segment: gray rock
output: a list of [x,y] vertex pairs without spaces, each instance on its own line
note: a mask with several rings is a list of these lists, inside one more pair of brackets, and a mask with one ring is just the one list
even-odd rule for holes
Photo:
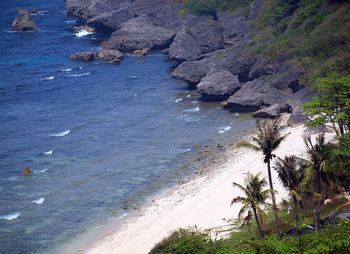
[[222,24],[223,28],[223,34],[225,41],[225,43],[232,44],[232,40],[236,40],[240,38],[242,38],[247,35],[249,27],[249,26],[245,18],[240,12],[236,14],[232,14],[232,12],[221,12],[219,13],[218,14],[218,21]]
[[198,91],[206,101],[222,101],[226,99],[230,96],[240,88],[240,84],[237,76],[228,71],[223,70],[216,72],[210,73],[204,77],[200,83],[197,86]]
[[276,118],[282,113],[290,113],[291,111],[291,107],[287,104],[273,104],[273,105],[261,109],[253,113],[252,116],[256,118],[272,118],[272,119]]
[[78,53],[71,54],[69,58],[71,59],[69,60],[80,61],[92,61],[96,58],[97,54],[96,52],[76,52]]
[[250,8],[250,12],[248,18],[250,20],[255,20],[258,16],[260,12],[262,5],[263,0],[254,0],[251,4]]
[[123,59],[123,53],[117,50],[101,50],[98,54],[97,52],[96,58],[101,60],[105,60],[111,62],[117,62]]
[[255,58],[250,57],[246,58],[237,57],[234,51],[227,49],[223,50],[219,50],[206,55],[201,59],[196,61],[192,61],[184,62],[177,67],[172,73],[173,77],[184,80],[192,84],[198,84],[201,80],[208,72],[216,70],[225,70],[229,71],[233,74],[238,76],[240,81],[243,82],[247,81],[247,80],[251,66],[255,63]]
[[179,61],[183,61],[196,60],[200,56],[201,52],[200,46],[193,36],[193,34],[188,30],[190,29],[184,29],[184,31],[178,32],[175,37],[174,40],[170,46],[169,51],[169,58]]
[[18,9],[19,15],[20,16],[16,17],[12,24],[12,30],[18,32],[31,32],[35,31],[37,27],[36,26],[35,22],[32,19],[30,14],[27,10],[23,9]]
[[269,106],[273,104],[282,103],[286,101],[286,95],[281,91],[273,87],[269,84],[260,79],[248,82],[242,85],[241,89],[239,90],[227,100],[227,106],[231,111],[238,112],[253,112],[258,110],[264,107]]
[[301,111],[297,111],[292,113],[287,121],[287,124],[290,126],[297,126],[302,124],[306,124],[308,120],[308,115]]
[[106,49],[114,49],[122,51],[131,51],[143,49],[147,48],[151,49],[163,49],[169,46],[174,36],[174,32],[167,29],[159,26],[155,26],[151,20],[145,16],[135,18],[123,23],[117,31],[113,33],[110,40],[103,43],[102,47]]

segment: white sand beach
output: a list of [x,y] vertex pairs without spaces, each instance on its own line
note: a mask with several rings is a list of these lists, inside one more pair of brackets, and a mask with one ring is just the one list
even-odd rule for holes
[[[115,232],[94,243],[91,248],[85,249],[81,249],[76,253],[101,254],[145,254],[149,252],[154,245],[175,230],[181,227],[196,227],[203,230],[227,226],[230,220],[236,219],[241,204],[230,205],[232,198],[241,194],[237,188],[233,188],[232,182],[244,183],[245,173],[249,171],[255,174],[261,171],[263,176],[267,176],[267,171],[266,166],[263,162],[261,153],[241,148],[231,148],[230,155],[230,159],[220,165],[207,175],[198,177],[184,184],[176,186],[158,198],[154,199],[146,210],[138,217],[128,221]],[[286,139],[274,153],[280,157],[293,154],[298,156],[305,157],[305,145],[302,138],[306,127],[302,126],[296,127],[286,127],[285,132],[291,132]],[[273,172],[274,186],[278,192],[277,197],[278,201],[287,196],[287,192],[278,180],[275,172]]]

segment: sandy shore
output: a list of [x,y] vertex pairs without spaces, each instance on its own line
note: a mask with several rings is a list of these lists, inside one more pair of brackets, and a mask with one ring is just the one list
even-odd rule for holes
[[[262,176],[267,176],[266,166],[262,160],[262,155],[258,152],[242,149],[232,148],[229,152],[230,158],[224,163],[218,166],[210,173],[190,181],[185,184],[175,186],[164,194],[151,201],[149,206],[140,216],[128,221],[115,232],[100,240],[92,244],[92,247],[87,249],[81,249],[76,253],[101,254],[145,254],[149,252],[154,245],[173,231],[181,227],[186,227],[195,226],[201,229],[225,228],[232,219],[236,219],[241,204],[230,206],[232,198],[241,194],[239,190],[233,188],[232,181],[242,183],[247,171],[254,173],[262,172]],[[305,146],[302,138],[305,128],[304,126],[292,127],[285,128],[286,133],[291,132],[287,138],[274,153],[281,157],[293,154],[298,156],[305,157]],[[274,187],[278,192],[277,197],[278,201],[287,196],[287,192],[278,180],[275,172],[272,173],[275,180]]]

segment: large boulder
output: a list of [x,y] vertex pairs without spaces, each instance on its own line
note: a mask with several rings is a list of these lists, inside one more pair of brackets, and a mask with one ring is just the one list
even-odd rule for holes
[[287,104],[273,104],[273,105],[261,109],[253,113],[252,116],[256,118],[272,118],[272,119],[276,118],[282,113],[290,113],[291,111],[291,107]]
[[253,112],[265,107],[275,104],[282,103],[286,101],[286,94],[279,90],[271,86],[268,82],[264,82],[264,80],[258,79],[259,80],[250,81],[242,85],[241,89],[231,96],[229,98],[227,101],[227,106],[231,111],[238,112]]
[[170,46],[169,51],[169,58],[179,61],[183,61],[196,60],[200,56],[201,52],[200,46],[189,29],[184,29],[184,31],[178,32],[175,37],[174,40]]
[[225,70],[229,71],[233,74],[238,76],[241,83],[247,81],[249,73],[251,67],[255,62],[255,58],[251,57],[237,57],[234,51],[227,49],[223,50],[219,50],[206,55],[201,59],[196,61],[192,61],[184,62],[177,67],[172,73],[173,77],[184,80],[192,84],[198,84],[201,80],[208,72],[216,70]]
[[154,25],[150,18],[146,16],[134,18],[126,22],[124,22],[118,30],[112,34],[111,39],[103,43],[102,47],[106,49],[114,49],[122,51],[131,51],[138,50],[146,48],[153,49],[163,49],[169,46],[174,36],[174,32],[165,28],[158,26]]
[[228,71],[223,70],[211,73],[210,73],[204,77],[200,83],[197,86],[198,91],[206,101],[222,101],[226,99],[240,88],[240,84],[237,75],[233,75],[232,73]]
[[15,19],[12,24],[12,30],[18,32],[31,32],[35,31],[37,27],[36,26],[35,22],[32,19],[30,14],[28,10],[22,9],[18,9],[19,16],[15,18]]

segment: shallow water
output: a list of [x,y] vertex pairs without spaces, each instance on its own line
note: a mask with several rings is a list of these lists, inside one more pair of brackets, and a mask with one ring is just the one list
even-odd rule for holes
[[[121,65],[110,65],[104,62],[81,63],[69,61],[68,54],[84,50],[95,50],[99,48],[98,40],[104,35],[95,34],[77,37],[72,29],[77,22],[66,14],[62,0],[43,1],[37,0],[30,3],[23,1],[0,1],[0,133],[0,253],[34,253],[42,251],[49,254],[52,247],[80,234],[85,230],[112,216],[121,217],[127,216],[126,211],[149,195],[191,173],[195,165],[193,161],[198,145],[204,145],[229,142],[255,123],[249,116],[234,115],[222,109],[219,104],[202,103],[195,91],[188,91],[185,83],[171,78],[169,74],[175,63],[166,60],[163,55],[155,53],[143,58],[126,56]],[[10,29],[18,7],[39,8],[46,11],[33,17],[39,28],[36,33],[13,33]],[[26,166],[34,170],[31,177],[20,176]]]

